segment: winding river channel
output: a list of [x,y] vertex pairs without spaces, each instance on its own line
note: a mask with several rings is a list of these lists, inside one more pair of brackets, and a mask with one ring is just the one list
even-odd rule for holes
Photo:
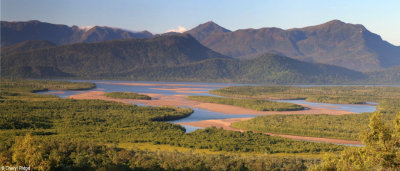
[[[131,92],[147,94],[157,94],[165,97],[188,96],[192,95],[215,96],[207,92],[213,90],[224,87],[231,86],[244,86],[245,84],[212,83],[198,83],[176,82],[149,82],[127,81],[104,81],[82,80],[72,80],[79,82],[92,82],[96,84],[96,88],[91,90],[73,91],[57,91],[37,92],[40,94],[49,94],[56,95],[62,98],[67,98],[72,95],[75,95],[93,91],[106,92]],[[237,114],[221,113],[205,109],[191,107],[195,112],[188,117],[179,120],[171,121],[171,123],[188,122],[195,122],[207,120],[238,118],[248,118],[257,116],[257,114],[250,113],[242,114]],[[307,106],[310,107],[316,107],[326,109],[330,109],[347,111],[357,113],[372,112],[376,110],[376,106],[374,104],[368,105],[355,105],[339,104],[317,103],[307,102],[303,100],[278,100]],[[191,132],[197,129],[201,129],[201,127],[197,127],[186,125],[181,125],[186,128],[187,132]],[[183,103],[176,106],[189,107]],[[137,105],[146,105],[146,104],[134,102]]]

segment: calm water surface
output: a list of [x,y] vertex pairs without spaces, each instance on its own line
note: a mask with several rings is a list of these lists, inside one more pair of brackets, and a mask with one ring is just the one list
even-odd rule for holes
[[[158,90],[153,88],[185,88],[184,86],[180,86],[172,85],[170,84],[180,84],[189,85],[191,86],[186,88],[201,88],[206,90],[204,91],[214,90],[222,87],[231,86],[239,86],[250,85],[248,84],[240,84],[218,83],[199,83],[177,82],[151,82],[129,81],[107,81],[85,80],[72,80],[70,81],[83,82],[91,82],[95,83],[97,87],[91,90],[77,91],[62,91],[63,93],[56,93],[61,91],[56,91],[39,92],[39,94],[51,94],[56,95],[62,98],[65,98],[71,95],[82,93],[86,91],[98,91],[113,92],[117,91],[122,92],[149,93],[160,94],[168,96],[177,95],[191,95],[214,96],[214,95],[207,93],[179,93],[174,91],[166,90]],[[376,106],[372,105],[354,105],[340,104],[318,103],[307,102],[303,100],[276,100],[279,101],[307,105],[311,107],[325,108],[332,109],[344,110],[353,112],[357,113],[372,112],[376,110]],[[247,115],[229,114],[225,114],[206,110],[202,109],[194,108],[193,107],[194,113],[188,117],[179,120],[171,121],[171,123],[182,122],[192,122],[204,120],[216,119],[239,118],[252,117],[257,116],[251,114]],[[136,83],[159,84],[165,84],[163,85],[135,86],[130,85],[126,85],[106,84],[102,82],[129,83]],[[202,129],[199,127],[188,126],[182,125],[186,128],[187,132],[191,132],[197,129]],[[311,84],[306,86],[312,86]]]

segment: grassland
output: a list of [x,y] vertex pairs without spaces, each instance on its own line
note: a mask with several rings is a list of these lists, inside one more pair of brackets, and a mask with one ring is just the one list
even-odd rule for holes
[[295,104],[280,102],[276,102],[268,100],[247,99],[243,99],[229,98],[223,97],[201,96],[188,96],[187,99],[197,101],[209,103],[213,103],[231,105],[259,111],[290,111],[303,110],[304,108],[303,106]]
[[131,99],[150,100],[151,100],[151,97],[150,97],[146,95],[136,93],[128,92],[110,92],[108,93],[104,93],[104,97],[105,96],[113,98]]

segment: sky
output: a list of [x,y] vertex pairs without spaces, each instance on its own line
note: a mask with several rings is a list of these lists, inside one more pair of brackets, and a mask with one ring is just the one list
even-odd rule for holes
[[155,34],[170,31],[185,31],[208,21],[213,21],[221,26],[233,31],[238,29],[270,27],[277,27],[285,29],[302,27],[321,24],[337,18],[345,23],[362,24],[370,31],[380,35],[385,40],[400,47],[400,0],[394,0],[280,0],[1,0],[1,21],[18,21],[37,20],[49,23],[84,26],[105,26],[116,27],[136,31],[147,30]]

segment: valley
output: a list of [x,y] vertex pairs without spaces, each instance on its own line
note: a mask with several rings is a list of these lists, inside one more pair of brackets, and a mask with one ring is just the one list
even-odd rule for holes
[[[266,27],[226,29],[211,20],[188,29],[182,26],[157,34],[143,29],[146,22],[132,23],[143,31],[96,25],[84,26],[57,24],[35,20],[25,21],[1,21],[0,63],[0,166],[22,166],[37,170],[400,170],[400,47],[389,43],[363,25],[343,22],[339,20],[327,20],[323,23],[293,28]],[[154,24],[169,25],[168,21],[156,22],[146,19]]]

